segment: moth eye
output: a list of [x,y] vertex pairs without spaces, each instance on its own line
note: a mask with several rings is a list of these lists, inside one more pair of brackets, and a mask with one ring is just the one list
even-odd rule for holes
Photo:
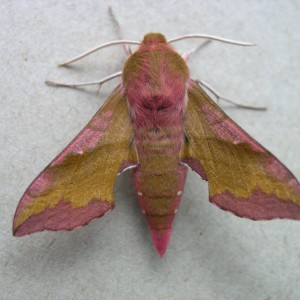
[[157,111],[161,111],[166,109],[168,107],[164,105],[162,105],[157,107]]
[[144,108],[151,111],[152,109],[153,108],[146,104],[143,104],[143,108]]

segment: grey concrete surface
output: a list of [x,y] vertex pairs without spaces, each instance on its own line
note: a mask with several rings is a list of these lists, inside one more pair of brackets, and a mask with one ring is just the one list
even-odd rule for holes
[[[147,226],[136,200],[130,173],[126,173],[118,178],[115,190],[116,210],[80,230],[62,233],[45,232],[22,238],[13,238],[11,230],[14,211],[24,190],[49,161],[70,142],[103,103],[119,80],[115,80],[104,85],[98,95],[93,87],[82,90],[50,88],[43,83],[45,79],[73,82],[95,80],[121,70],[124,59],[122,48],[117,46],[106,49],[69,68],[57,68],[57,64],[96,45],[116,39],[117,35],[107,11],[108,5],[112,6],[123,28],[126,38],[140,40],[145,33],[153,31],[163,32],[169,39],[186,33],[206,33],[257,43],[257,47],[245,48],[215,42],[194,55],[189,62],[192,77],[208,82],[224,95],[244,103],[268,105],[267,112],[258,112],[222,106],[232,118],[287,165],[296,176],[300,179],[300,137],[299,132],[300,104],[300,4],[298,0],[282,1],[231,1],[227,0],[213,1],[95,1],[18,1],[2,0],[0,4],[1,109],[0,116],[1,165],[0,170],[0,299],[146,299],[263,300],[300,299],[300,222],[288,221],[253,222],[222,211],[209,203],[207,184],[190,170],[181,206],[175,221],[172,239],[166,256],[161,260],[155,252]],[[180,41],[175,45],[179,52],[187,51],[198,45],[199,41]]]

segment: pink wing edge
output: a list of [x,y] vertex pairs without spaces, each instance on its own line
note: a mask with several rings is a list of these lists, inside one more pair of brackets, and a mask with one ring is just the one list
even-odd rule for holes
[[[54,208],[47,208],[39,214],[30,216],[23,224],[16,228],[16,221],[27,205],[35,201],[35,197],[44,193],[53,186],[52,175],[47,171],[53,167],[62,164],[69,155],[77,155],[94,148],[100,143],[105,130],[109,125],[114,115],[114,111],[109,111],[101,118],[96,118],[99,112],[109,100],[110,98],[107,101],[94,116],[88,124],[60,154],[39,174],[27,189],[20,200],[14,216],[13,225],[13,235],[18,237],[46,230],[53,231],[68,231],[82,227],[88,224],[92,221],[106,214],[114,208],[114,205],[101,199],[97,199],[91,200],[87,206],[79,208],[72,207],[71,203],[61,199]],[[117,176],[127,169],[136,167],[136,162],[124,161]],[[89,128],[102,128],[98,131]]]
[[[300,220],[300,206],[291,201],[282,200],[274,195],[269,196],[263,193],[260,189],[256,189],[248,199],[240,199],[228,192],[212,197],[210,196],[209,201],[223,210],[228,211],[242,218],[247,218],[256,221],[260,220],[283,219],[287,219]],[[247,143],[255,152],[262,152],[268,154],[269,156],[265,163],[266,173],[274,177],[278,180],[287,182],[287,186],[295,192],[299,197],[300,203],[300,184],[296,178],[289,169],[285,166],[271,153],[267,150],[258,142],[247,133],[238,125],[224,112],[217,105],[207,94],[208,99],[214,105],[214,110],[210,110],[209,106],[204,106],[203,113],[209,124],[216,134],[222,140],[228,140],[233,143]],[[204,180],[208,181],[205,171],[201,164],[198,160],[191,158],[181,160],[186,164]],[[226,121],[226,127],[218,125],[217,119],[222,119],[224,115],[228,118]],[[192,80],[190,88],[195,88],[196,82]]]
[[[107,202],[96,199],[90,201],[86,207],[78,208],[72,207],[71,203],[65,201],[61,199],[56,207],[47,209],[37,215],[32,216],[25,222],[22,225],[15,229],[15,222],[18,216],[30,201],[31,203],[35,199],[30,195],[35,193],[42,188],[46,186],[47,187],[51,185],[51,179],[43,179],[43,175],[46,174],[44,170],[33,182],[25,192],[20,201],[15,214],[13,224],[13,235],[19,237],[46,230],[51,231],[70,231],[74,229],[78,229],[103,216],[110,212],[115,206]],[[120,170],[119,175],[128,169],[136,167],[136,163],[124,162]]]

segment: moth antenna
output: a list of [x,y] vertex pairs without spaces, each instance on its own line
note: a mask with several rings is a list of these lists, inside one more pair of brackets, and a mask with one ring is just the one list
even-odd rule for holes
[[235,45],[246,46],[254,46],[257,44],[252,43],[237,41],[216,36],[204,34],[189,34],[181,36],[172,39],[167,42],[170,43],[181,40],[186,39],[196,38],[200,38],[209,40],[213,40],[217,41],[231,44]]
[[113,45],[128,44],[140,45],[142,43],[138,41],[128,40],[115,40],[117,41],[113,41],[106,43],[102,44],[75,57],[63,63],[59,64],[60,67],[69,65],[70,64],[83,58],[103,48],[108,47]]
[[188,52],[182,54],[183,59],[187,62],[190,58],[191,55],[196,52],[200,50],[206,46],[211,43],[211,40],[208,40],[204,42],[198,46],[194,48]]
[[[111,6],[108,7],[108,8],[110,16],[117,29],[118,35],[121,40],[125,39],[124,38],[124,35],[123,30]],[[125,53],[126,56],[130,56],[132,53],[132,51],[129,45],[127,44],[123,44],[123,49]]]
[[62,83],[50,81],[45,81],[46,84],[50,86],[61,87],[77,88],[78,87],[92,85],[99,85],[99,87],[98,92],[100,89],[102,84],[106,82],[122,75],[122,71],[119,71],[100,80],[92,82],[74,83],[71,84],[67,83]]
[[232,100],[224,97],[221,95],[209,85],[206,83],[200,80],[196,80],[196,83],[202,87],[206,88],[208,90],[216,97],[216,101],[219,102],[220,100],[231,104],[237,107],[246,109],[259,110],[267,110],[267,107],[265,106],[259,106],[245,105]]

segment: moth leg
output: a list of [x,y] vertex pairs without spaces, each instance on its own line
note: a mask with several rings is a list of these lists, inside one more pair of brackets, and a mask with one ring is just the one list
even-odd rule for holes
[[[108,8],[110,16],[117,29],[118,37],[122,40],[124,40],[124,33],[122,28],[111,6],[108,7],[110,8]],[[127,44],[123,44],[123,49],[127,57],[131,55],[132,53],[132,51],[129,45]]]
[[187,62],[190,58],[190,57],[193,53],[197,52],[206,46],[211,43],[211,40],[208,40],[204,42],[198,46],[194,48],[189,51],[182,54],[183,59]]
[[77,88],[78,87],[92,85],[99,85],[99,87],[98,92],[100,89],[102,84],[117,77],[119,77],[122,75],[122,71],[120,71],[115,73],[100,80],[92,82],[74,83],[62,83],[50,81],[45,81],[46,84],[50,86],[61,87]]
[[232,100],[224,97],[221,95],[209,85],[203,81],[199,80],[196,80],[196,83],[203,88],[203,87],[212,93],[216,98],[216,100],[217,104],[220,100],[231,104],[237,107],[241,108],[257,110],[265,110],[268,108],[265,106],[259,106],[245,105]]

